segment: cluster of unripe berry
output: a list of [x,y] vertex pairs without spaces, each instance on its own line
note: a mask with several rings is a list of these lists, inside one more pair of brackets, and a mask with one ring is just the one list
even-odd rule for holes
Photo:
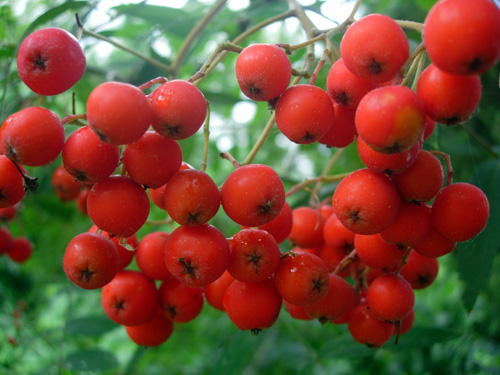
[[[29,179],[22,166],[46,166],[62,154],[62,165],[55,170],[52,182],[61,200],[79,199],[79,207],[95,224],[89,231],[75,236],[66,248],[62,267],[71,281],[85,289],[101,289],[103,309],[112,321],[124,325],[132,340],[141,345],[159,345],[170,337],[174,322],[189,322],[200,313],[204,300],[227,315],[238,328],[255,332],[273,326],[284,305],[293,318],[347,324],[355,340],[370,346],[382,346],[394,334],[406,332],[413,323],[414,290],[429,286],[439,272],[437,258],[453,251],[457,242],[470,240],[485,228],[489,215],[488,199],[478,187],[467,183],[452,183],[449,162],[447,179],[435,152],[422,149],[437,123],[449,125],[463,122],[472,115],[481,97],[480,75],[500,59],[500,11],[490,0],[477,0],[472,13],[467,0],[441,0],[432,8],[423,26],[424,49],[432,63],[415,78],[415,91],[403,84],[408,63],[424,55],[411,56],[408,41],[399,23],[386,16],[374,13],[349,25],[340,44],[341,57],[330,68],[325,89],[311,83],[289,86],[293,71],[284,45],[256,44],[243,48],[236,61],[236,78],[243,93],[252,100],[271,103],[278,129],[292,142],[306,144],[318,142],[329,147],[346,147],[356,140],[359,155],[366,167],[342,178],[329,202],[315,207],[289,207],[282,179],[270,166],[259,164],[238,165],[219,188],[210,175],[183,162],[179,141],[196,134],[207,117],[207,103],[201,91],[188,80],[158,80],[159,85],[147,96],[141,88],[122,82],[106,82],[94,88],[87,100],[86,114],[61,120],[56,114],[42,107],[28,107],[6,118],[0,131],[0,207],[12,207],[23,198]],[[86,60],[77,40],[61,29],[42,29],[28,36],[19,49],[18,68],[21,78],[35,93],[54,96],[72,87],[83,75]],[[156,230],[137,240],[136,232],[144,226],[150,212],[150,200],[179,225],[170,233]],[[209,222],[221,208],[228,217],[243,228],[229,238]],[[64,123],[77,117],[88,123],[65,138]],[[289,240],[296,248],[282,254],[279,244]],[[135,255],[138,270],[126,269]]]

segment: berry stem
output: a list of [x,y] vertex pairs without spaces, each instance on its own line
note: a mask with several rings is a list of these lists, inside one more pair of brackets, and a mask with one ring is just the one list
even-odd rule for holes
[[302,182],[292,187],[286,194],[287,197],[290,196],[299,190],[305,187],[310,184],[314,183],[325,182],[334,182],[342,180],[345,177],[351,173],[351,172],[347,173],[344,173],[336,175],[328,176],[321,176],[305,180]]
[[357,259],[357,254],[356,249],[353,249],[349,254],[344,257],[336,267],[333,272],[333,274],[337,275],[346,267]]
[[207,102],[207,114],[203,128],[204,140],[203,155],[203,159],[201,165],[201,171],[205,171],[207,167],[207,163],[209,146],[209,140],[210,132],[209,128],[210,118],[210,106],[208,100]]
[[404,20],[396,20],[396,23],[403,28],[416,31],[420,33],[424,32],[423,31],[424,24],[419,22]]
[[187,80],[194,84],[200,83],[195,81],[200,81],[205,78],[208,73],[207,72],[211,71],[220,60],[214,63],[215,59],[224,53],[233,52],[240,53],[243,49],[243,48],[231,42],[227,41],[226,42],[219,44],[206,61],[203,65],[192,77]]
[[185,39],[183,43],[171,64],[171,68],[173,69],[173,77],[177,76],[178,72],[190,49],[193,44],[209,23],[219,11],[223,8],[227,1],[228,0],[218,0],[213,6],[191,30]]
[[76,115],[74,114],[72,115],[68,115],[64,117],[61,121],[63,125],[65,125],[71,122],[81,120],[86,120],[87,118],[86,114],[80,114]]
[[326,62],[326,57],[328,56],[329,52],[328,48],[327,50],[326,48],[323,53],[322,57],[319,61],[315,69],[312,74],[311,78],[309,82],[310,85],[313,85],[317,78],[319,72]]
[[[345,149],[344,148],[340,148],[336,150],[336,151],[330,159],[320,176],[320,177],[325,178],[328,174],[331,169],[335,164],[343,153]],[[315,194],[317,194],[321,188],[323,181],[318,181],[312,191]],[[311,201],[313,197],[314,196],[311,196]]]
[[408,257],[410,254],[412,250],[412,248],[410,247],[408,247],[405,252],[399,265],[395,272],[397,274],[399,274],[402,268],[406,265]]
[[93,38],[104,41],[144,61],[162,70],[172,74],[176,71],[171,67],[173,66],[166,65],[156,60],[142,54],[112,39],[97,33],[91,31],[84,28],[79,18],[78,14],[76,14],[77,22],[79,28],[79,32],[82,35],[93,37]]
[[147,89],[156,84],[162,84],[168,82],[168,79],[165,77],[159,77],[155,78],[146,82],[138,87],[139,89],[143,91]]
[[445,160],[447,168],[447,186],[451,185],[452,183],[452,179],[454,174],[452,166],[451,159],[449,155],[441,151],[436,150],[432,150],[431,153],[438,156],[442,157]]
[[38,187],[38,178],[34,177],[27,176],[13,159],[9,157],[8,152],[6,156],[7,156],[12,162],[18,171],[21,175],[23,179],[24,192],[25,191],[29,191],[35,194]]
[[232,162],[233,165],[235,169],[240,167],[240,165],[236,159],[228,152],[224,152],[219,154],[222,159],[226,159]]

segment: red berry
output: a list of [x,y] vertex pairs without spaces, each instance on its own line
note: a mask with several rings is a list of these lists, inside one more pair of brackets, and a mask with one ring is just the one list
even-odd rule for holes
[[41,95],[57,95],[65,91],[78,82],[83,75],[86,67],[86,60],[82,49],[77,39],[71,34],[65,30],[58,28],[45,28],[33,32],[24,39],[19,47],[17,59],[17,66],[19,74],[23,82],[33,91]]
[[123,157],[123,163],[130,177],[135,181],[141,185],[152,188],[158,188],[164,185],[180,168],[182,161],[182,154],[180,146],[178,142],[174,140],[166,138],[153,131],[147,131],[139,140],[127,145]]
[[227,268],[230,274],[237,280],[248,282],[257,282],[269,278],[277,269],[280,264],[281,253],[278,244],[272,235],[264,230],[249,228],[237,232],[233,237],[228,240],[230,251],[230,260]]
[[89,216],[99,229],[103,230],[120,237],[130,237],[140,229],[146,221],[149,213],[150,207],[149,199],[147,194],[141,186],[128,177],[116,175],[113,175],[93,185],[91,190],[87,199],[87,208]]
[[173,321],[179,323],[186,323],[196,318],[200,313],[203,307],[203,293],[201,288],[197,287],[190,287],[175,278],[171,278],[171,279],[163,281],[159,289],[160,306],[164,314]]
[[403,319],[412,311],[415,299],[413,290],[409,282],[399,274],[390,273],[378,277],[371,283],[367,291],[367,303],[372,314],[381,320],[393,322]]
[[301,206],[292,210],[292,214],[293,220],[292,229],[288,238],[295,245],[303,248],[318,247],[324,243],[323,230],[325,221],[321,215],[318,209],[307,206]]
[[419,97],[409,87],[396,85],[379,88],[371,91],[363,97],[356,110],[355,124],[358,135],[364,142],[375,150],[386,154],[403,152],[414,146],[421,138],[425,129],[426,116],[423,104]]
[[[13,206],[23,199],[25,195],[25,193],[22,175],[13,162],[5,155],[0,155],[0,208],[5,208]],[[21,166],[22,170],[24,170]]]
[[439,264],[437,258],[429,258],[424,256],[413,250],[410,253],[405,264],[400,271],[400,275],[404,277],[411,285],[413,289],[424,289],[434,282],[438,274],[439,268]]
[[378,319],[374,316],[366,303],[360,303],[351,311],[348,322],[348,328],[354,340],[369,347],[381,347],[389,340],[394,331],[394,326],[390,323]]
[[65,136],[64,129],[61,120],[54,112],[42,107],[27,107],[9,116],[5,121],[2,126],[0,134],[0,151],[14,161],[25,166],[41,166],[49,164],[56,159],[61,152],[64,144]]
[[302,251],[296,251],[283,256],[280,264],[274,275],[274,281],[276,288],[284,300],[296,305],[307,305],[316,302],[325,297],[328,291],[329,281],[329,272],[326,263],[316,255]]
[[172,276],[189,286],[194,287],[201,287],[214,281],[221,276],[226,269],[229,262],[230,252],[226,239],[222,233],[216,228],[208,224],[204,224],[193,227],[187,226],[180,226],[171,233],[166,244],[164,254],[166,265]]
[[422,73],[418,81],[417,88],[417,94],[421,99],[425,107],[425,111],[430,118],[439,123],[447,125],[452,125],[464,122],[469,119],[479,104],[482,92],[482,87],[480,77],[475,74],[463,76],[449,74],[441,70],[435,64],[430,64]]
[[360,78],[347,69],[342,58],[336,61],[332,66],[329,71],[326,84],[328,93],[339,106],[348,107],[355,110],[363,96],[372,90],[376,88],[375,84],[369,81],[364,80]]
[[23,236],[14,238],[13,243],[9,250],[7,254],[9,258],[18,263],[23,263],[27,261],[32,255],[33,251],[33,245],[31,241],[27,238]]
[[354,74],[361,78],[375,83],[379,83],[391,80],[398,74],[399,70],[409,57],[409,44],[405,34],[399,25],[390,17],[380,14],[371,14],[360,19],[350,26],[345,33],[342,39],[340,47],[341,53],[346,67]]
[[223,209],[230,219],[241,225],[250,227],[263,225],[276,218],[282,211],[285,201],[285,193],[283,184],[278,174],[271,168],[262,164],[249,164],[238,168],[231,172],[224,183],[221,189],[221,201]]
[[165,137],[177,140],[188,138],[197,132],[203,124],[207,113],[207,102],[202,92],[195,86],[189,82],[181,80],[172,80],[163,84],[153,91],[151,103],[152,117],[152,125],[155,131]]
[[269,328],[274,324],[278,317],[282,306],[282,299],[271,280],[267,279],[262,281],[254,283],[248,283],[236,280],[227,288],[223,298],[223,305],[226,312],[231,321],[241,330],[249,330],[255,334],[264,329]]
[[68,201],[75,200],[78,196],[82,188],[82,184],[74,179],[63,166],[58,166],[53,172],[51,182],[54,189],[55,193],[59,198],[62,202]]
[[84,289],[98,289],[109,283],[115,276],[119,269],[119,258],[117,249],[111,240],[102,234],[98,233],[84,232],[74,237],[69,243],[66,248],[63,260],[63,268],[68,278],[75,284]]
[[241,90],[248,98],[258,101],[268,101],[277,97],[283,93],[287,87],[290,81],[292,73],[291,63],[283,49],[276,45],[266,44],[253,44],[243,49],[236,59],[235,67],[236,77]]
[[459,242],[467,241],[481,232],[486,226],[489,216],[489,203],[488,199],[481,189],[469,183],[456,183],[447,186],[442,189],[434,199],[431,210],[432,221],[435,228],[447,237],[454,241]]
[[471,3],[467,0],[442,0],[433,5],[424,22],[423,37],[427,52],[431,61],[441,69],[451,74],[463,75],[464,74],[483,73],[495,65],[500,60],[500,11],[494,2],[486,0],[474,0],[474,8],[471,13]]
[[405,248],[397,245],[389,243],[383,240],[379,234],[369,235],[364,235],[356,234],[353,242],[360,260],[368,266],[377,268],[390,270],[399,265],[404,255]]
[[122,145],[131,143],[137,141],[147,130],[151,122],[151,108],[148,100],[143,92],[137,87],[127,83],[110,81],[101,84],[94,88],[90,94],[87,101],[86,110],[88,125],[98,136],[100,140],[112,145]]
[[426,202],[435,197],[443,185],[444,179],[444,175],[443,168],[439,159],[430,152],[426,150],[419,150],[416,156],[415,160],[411,166],[401,173],[392,175],[392,180],[397,189],[400,196],[405,202]]
[[159,307],[158,307],[154,316],[147,321],[141,324],[133,326],[127,326],[125,327],[127,334],[133,342],[139,345],[148,347],[161,345],[163,343],[168,340],[172,333],[174,328],[173,322],[165,316]]
[[303,144],[309,144],[314,142],[323,137],[334,124],[335,113],[331,99],[325,91],[319,87],[308,84],[299,84],[289,88],[282,94],[277,103],[276,108],[276,125],[283,134],[294,143]]
[[91,185],[109,176],[114,172],[118,165],[120,156],[120,152],[118,146],[113,146],[101,141],[98,137],[87,125],[78,129],[67,138],[62,150],[62,158],[65,169],[77,180],[89,185]]
[[176,172],[169,180],[164,190],[165,207],[171,218],[178,223],[182,225],[192,226],[204,224],[214,217],[220,207],[221,195],[218,187],[210,176],[205,172],[193,169],[187,169]]
[[219,278],[203,287],[204,295],[207,303],[216,309],[220,311],[224,311],[223,301],[223,297],[225,292],[229,286],[234,280],[233,276],[226,270]]
[[339,183],[333,195],[333,205],[336,215],[344,226],[352,232],[362,234],[376,234],[388,228],[394,221],[398,213],[400,201],[397,191],[391,181],[384,175],[373,172],[367,169],[362,169],[351,173]]
[[154,281],[150,279],[140,272],[131,270],[120,270],[113,279],[101,289],[101,299],[103,308],[107,316],[116,323],[128,326],[138,325],[146,322],[151,319],[155,315],[158,304],[158,293]]
[[135,252],[136,263],[140,270],[148,277],[155,280],[167,280],[173,277],[172,276],[166,266],[164,259],[164,249],[169,236],[168,232],[156,231],[147,234],[142,238]]

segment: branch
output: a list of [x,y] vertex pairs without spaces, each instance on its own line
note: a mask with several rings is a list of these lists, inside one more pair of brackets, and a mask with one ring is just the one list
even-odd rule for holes
[[76,16],[79,31],[77,31],[83,35],[90,36],[96,39],[104,41],[137,57],[160,69],[165,71],[169,73],[174,73],[174,69],[170,66],[164,64],[156,60],[142,54],[112,39],[97,33],[95,33],[84,28],[77,13]]
[[176,76],[180,67],[182,64],[190,48],[196,39],[202,32],[208,24],[213,18],[223,7],[228,0],[218,0],[210,10],[195,26],[190,32],[187,36],[182,45],[180,49],[174,59],[171,65],[173,72],[173,76]]

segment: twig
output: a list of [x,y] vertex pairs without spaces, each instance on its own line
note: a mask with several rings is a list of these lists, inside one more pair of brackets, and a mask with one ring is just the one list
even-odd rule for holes
[[204,140],[203,155],[203,159],[201,165],[201,171],[205,171],[207,167],[207,163],[209,146],[209,137],[210,133],[209,129],[210,117],[210,106],[208,100],[207,102],[207,114],[203,128]]
[[345,177],[351,173],[352,172],[347,172],[341,174],[329,176],[321,176],[309,179],[307,179],[300,183],[293,186],[286,194],[287,197],[291,195],[310,184],[321,182],[334,182],[342,180]]
[[357,259],[357,253],[356,249],[353,249],[349,254],[344,257],[336,267],[333,272],[333,274],[337,275],[346,267]]
[[234,168],[239,168],[240,166],[240,165],[232,155],[228,152],[222,152],[224,153],[220,153],[219,155],[222,159],[226,159],[232,162]]
[[431,153],[438,156],[442,157],[445,160],[447,168],[447,186],[452,184],[452,179],[454,174],[451,162],[451,159],[449,155],[441,151],[436,150],[432,150]]
[[170,67],[173,69],[173,76],[175,77],[185,58],[190,48],[198,36],[200,35],[207,25],[213,18],[223,7],[228,0],[218,0],[210,10],[195,26],[190,32],[187,36],[178,52],[175,57]]
[[83,35],[89,36],[94,38],[100,40],[104,41],[137,57],[143,60],[156,67],[169,73],[174,73],[174,69],[170,66],[164,64],[156,60],[142,54],[112,39],[97,33],[91,31],[84,28],[79,18],[78,14],[76,14],[77,23],[78,25],[79,31]]

